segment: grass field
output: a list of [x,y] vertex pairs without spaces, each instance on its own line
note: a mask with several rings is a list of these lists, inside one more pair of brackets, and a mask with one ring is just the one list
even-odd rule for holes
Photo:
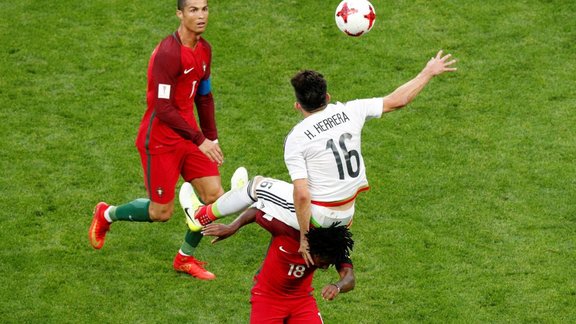
[[[336,29],[332,15],[339,1],[210,1],[211,22],[205,36],[213,45],[213,84],[221,142],[227,159],[221,171],[226,184],[236,166],[245,165],[252,175],[262,174],[288,180],[282,157],[284,136],[299,119],[288,79],[301,68],[317,69],[326,75],[332,99],[340,101],[384,95],[414,76],[437,50],[444,49],[459,59],[459,72],[434,79],[410,107],[368,123],[362,143],[372,190],[359,197],[354,227],[357,288],[333,302],[318,301],[326,323],[567,323],[576,321],[576,96],[576,4],[573,0],[473,1],[435,0],[395,1],[373,0],[378,19],[372,32],[360,38],[348,38]],[[167,224],[115,224],[102,251],[93,250],[86,239],[93,206],[102,199],[116,205],[145,195],[138,155],[133,143],[145,105],[146,67],[151,51],[162,38],[176,29],[175,1],[131,1],[127,0],[59,1],[0,1],[0,226],[0,322],[7,323],[247,323],[249,314],[249,291],[268,242],[268,234],[256,226],[246,227],[234,238],[213,246],[205,239],[197,254],[218,277],[214,282],[202,282],[173,272],[170,264],[184,236],[183,213],[179,210]],[[317,273],[315,288],[335,279],[334,271]]]

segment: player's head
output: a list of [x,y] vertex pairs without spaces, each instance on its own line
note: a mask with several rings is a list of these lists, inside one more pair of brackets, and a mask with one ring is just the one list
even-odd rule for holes
[[346,226],[335,224],[327,228],[311,228],[306,235],[308,240],[310,253],[313,258],[315,263],[319,268],[323,268],[343,262],[347,262],[349,259],[350,253],[353,248],[354,242],[352,238],[352,234]]
[[183,27],[187,30],[193,33],[198,35],[204,32],[206,28],[208,21],[208,0],[177,0],[177,11],[176,13],[181,22],[181,27]]
[[326,80],[324,79],[323,75],[315,71],[309,70],[303,70],[294,75],[291,80],[291,83],[294,89],[297,102],[303,109],[309,112],[312,112],[326,105],[328,101],[327,86]]

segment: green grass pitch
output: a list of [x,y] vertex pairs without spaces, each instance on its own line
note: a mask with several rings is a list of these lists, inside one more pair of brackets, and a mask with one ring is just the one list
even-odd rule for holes
[[[221,170],[225,185],[236,167],[246,165],[251,175],[262,174],[288,180],[282,157],[284,136],[301,117],[295,112],[289,78],[301,68],[317,69],[326,76],[332,98],[339,101],[385,95],[414,76],[440,48],[457,57],[458,72],[436,78],[408,108],[367,123],[363,143],[371,190],[358,198],[354,227],[357,288],[332,302],[318,301],[325,323],[566,323],[576,321],[576,61],[576,4],[573,0],[475,1],[435,0],[396,1],[372,0],[378,18],[372,32],[359,38],[347,37],[336,28],[333,15],[338,1],[272,1],[210,0],[210,24],[205,35],[214,48],[212,81],[221,143],[227,159]],[[165,224],[114,224],[102,251],[92,250],[86,237],[94,204],[103,199],[115,205],[145,195],[138,155],[133,143],[145,105],[146,66],[153,47],[178,26],[174,1],[67,0],[53,1],[0,1],[0,315],[2,323],[247,323],[249,314],[249,291],[268,242],[268,234],[256,226],[245,228],[234,238],[212,246],[204,239],[197,254],[219,278],[205,283],[171,271],[171,260],[182,242],[185,224],[180,210]],[[316,289],[335,278],[333,271],[317,273],[314,283]]]

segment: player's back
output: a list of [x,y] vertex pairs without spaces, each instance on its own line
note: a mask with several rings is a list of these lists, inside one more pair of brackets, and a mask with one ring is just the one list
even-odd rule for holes
[[357,192],[368,186],[361,149],[361,135],[364,124],[368,118],[380,116],[382,111],[382,98],[376,98],[351,101],[352,102],[330,104],[322,111],[312,114],[296,125],[286,139],[285,148],[285,161],[292,179],[307,178],[312,200],[323,202],[335,202],[354,196]]
[[276,298],[299,298],[309,296],[313,290],[311,283],[312,283],[313,272],[317,269],[313,266],[307,267],[304,260],[298,251],[299,245],[299,231],[291,227],[277,219],[266,215],[260,210],[256,217],[256,222],[272,234],[272,239],[262,265],[259,271],[254,278],[255,284],[252,290],[252,294]]

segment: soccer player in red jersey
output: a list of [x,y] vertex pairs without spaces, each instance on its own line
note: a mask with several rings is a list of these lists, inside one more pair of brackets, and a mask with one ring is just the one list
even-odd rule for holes
[[[172,217],[174,206],[175,188],[180,174],[186,182],[190,182],[204,202],[213,202],[224,193],[218,168],[223,163],[223,154],[219,146],[210,81],[211,63],[211,45],[200,35],[205,31],[208,21],[208,0],[179,0],[176,14],[180,21],[177,31],[163,39],[154,50],[149,61],[147,92],[147,109],[142,119],[136,141],[136,145],[140,154],[148,198],[141,198],[122,205],[112,206],[102,202],[96,205],[89,233],[90,242],[95,249],[101,249],[112,222],[117,221],[150,222],[166,222]],[[187,229],[184,241],[174,260],[174,269],[204,280],[214,279],[215,275],[203,268],[203,263],[193,257],[193,253],[202,238],[201,234]],[[200,128],[194,114],[194,106],[199,118]]]
[[334,264],[339,275],[339,281],[324,286],[321,292],[322,299],[332,300],[340,293],[348,292],[355,287],[355,277],[349,255],[353,245],[352,236],[347,227],[342,225],[335,225],[325,228],[311,228],[306,234],[309,245],[309,252],[314,260],[314,265],[307,266],[305,260],[298,251],[300,244],[300,232],[292,227],[252,206],[228,225],[216,223],[212,223],[204,227],[202,233],[208,236],[216,236],[213,243],[224,239],[236,233],[241,227],[254,221],[273,235],[265,258],[259,271],[254,277],[254,285],[251,291],[251,308],[250,323],[323,323],[316,301],[313,296],[312,279],[316,268],[325,269]]

